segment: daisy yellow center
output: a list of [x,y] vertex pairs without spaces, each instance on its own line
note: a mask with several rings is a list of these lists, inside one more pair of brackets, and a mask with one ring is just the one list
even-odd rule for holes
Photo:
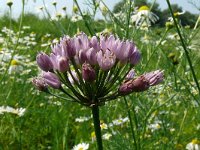
[[141,6],[139,9],[139,11],[148,10],[150,10],[148,6],[144,5],[145,6]]
[[91,135],[92,138],[95,138],[95,132],[92,132]]
[[179,16],[179,12],[174,12],[176,13],[173,13],[175,17]]
[[78,9],[75,5],[73,8],[73,12],[76,13],[78,12]]
[[85,150],[83,148],[79,148],[79,150]]
[[12,67],[13,66],[16,65],[20,65],[19,64],[16,60],[13,59],[11,62]]
[[194,144],[200,144],[200,141],[196,139],[193,139],[192,142]]

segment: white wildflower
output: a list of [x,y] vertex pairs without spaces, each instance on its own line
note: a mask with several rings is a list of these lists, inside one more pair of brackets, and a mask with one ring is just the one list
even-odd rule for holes
[[81,143],[79,144],[74,146],[72,150],[88,150],[89,146],[89,144],[85,143]]
[[113,135],[109,133],[105,133],[104,135],[103,133],[102,139],[107,140],[109,140],[112,136]]
[[186,149],[189,150],[200,150],[200,141],[196,140],[198,139],[193,139],[192,142],[191,142],[186,145]]
[[150,24],[153,23],[157,23],[155,22],[159,20],[159,17],[157,15],[150,11],[149,7],[145,5],[146,6],[142,6],[138,9],[137,13],[132,16],[131,17],[132,21],[135,22],[135,25],[140,28],[141,27],[142,27],[146,26],[147,28],[152,25]]

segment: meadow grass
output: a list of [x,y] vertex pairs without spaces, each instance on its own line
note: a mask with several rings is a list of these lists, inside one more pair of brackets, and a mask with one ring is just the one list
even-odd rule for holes
[[[186,145],[194,139],[200,140],[200,111],[199,107],[200,101],[200,95],[181,43],[180,38],[175,27],[170,29],[162,28],[150,28],[148,32],[138,29],[133,26],[127,27],[128,22],[124,23],[111,15],[110,21],[88,19],[72,22],[70,17],[62,18],[54,21],[50,21],[49,17],[41,19],[32,14],[25,14],[23,18],[21,31],[23,31],[18,40],[20,20],[13,20],[7,15],[1,17],[0,24],[0,37],[3,41],[0,45],[1,59],[0,85],[0,106],[10,106],[14,108],[26,108],[25,113],[21,116],[17,113],[0,113],[0,149],[34,149],[72,149],[74,145],[84,142],[89,144],[89,150],[97,149],[95,140],[94,127],[91,116],[91,110],[76,103],[71,103],[61,99],[37,91],[31,83],[31,79],[39,73],[35,58],[37,53],[41,51],[50,52],[50,45],[54,39],[58,39],[64,35],[68,35],[72,36],[81,31],[90,34],[85,23],[87,23],[94,33],[99,33],[106,29],[104,33],[111,32],[120,38],[133,40],[141,53],[142,58],[139,64],[134,68],[137,76],[151,70],[159,69],[164,70],[164,82],[159,85],[141,93],[133,93],[130,95],[111,101],[100,107],[100,121],[102,126],[102,135],[110,133],[110,137],[103,139],[104,149],[111,150],[154,149],[185,149]],[[179,26],[180,31],[187,48],[189,56],[192,61],[192,64],[198,83],[200,78],[199,32],[200,28],[195,29]],[[12,71],[13,66],[21,66],[21,69]],[[7,31],[3,31],[4,27],[11,30]],[[22,27],[28,26],[31,27],[26,29]],[[132,127],[130,124],[130,117],[132,122]],[[81,117],[85,117],[81,122]],[[17,63],[12,62],[16,59]]]

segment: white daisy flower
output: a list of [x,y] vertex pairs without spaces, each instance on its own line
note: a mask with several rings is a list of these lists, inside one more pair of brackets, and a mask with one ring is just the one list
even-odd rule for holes
[[108,129],[108,125],[105,123],[101,123],[100,127],[102,128],[100,129]]
[[109,140],[112,136],[112,134],[108,133],[106,133],[102,135],[102,139],[107,140]]
[[16,109],[12,107],[8,106],[0,106],[0,114],[8,113],[12,113],[17,115],[21,117],[22,116],[23,116],[26,110],[25,108],[16,108]]
[[22,71],[23,69],[23,68],[19,63],[17,60],[13,59],[11,62],[11,65],[10,65],[8,73],[10,74],[14,73],[18,73]]
[[200,141],[196,140],[198,139],[193,139],[192,142],[191,142],[186,145],[186,149],[189,150],[200,150]]
[[151,26],[151,23],[157,23],[155,22],[159,20],[159,17],[157,15],[150,11],[149,7],[145,5],[143,6],[141,6],[138,10],[136,14],[131,17],[133,22],[135,22],[135,24],[137,27],[144,26],[144,25],[148,27]]
[[114,125],[121,125],[125,123],[129,120],[128,117],[124,117],[126,118],[119,118],[115,120],[111,121],[113,122],[108,125],[111,127]]
[[2,37],[0,37],[0,44],[3,44],[4,42],[4,38]]
[[82,16],[78,15],[73,15],[71,18],[72,23],[73,22],[77,22],[83,19]]
[[75,119],[75,122],[84,122],[89,120],[90,119],[92,118],[90,117],[81,116],[81,117]]
[[72,150],[87,150],[89,148],[89,144],[85,143],[81,143],[79,144],[74,146]]
[[[184,14],[186,12],[184,11],[180,12],[177,12],[173,13],[175,17],[177,17]],[[174,18],[170,17],[167,19],[171,22],[173,22],[173,19]]]

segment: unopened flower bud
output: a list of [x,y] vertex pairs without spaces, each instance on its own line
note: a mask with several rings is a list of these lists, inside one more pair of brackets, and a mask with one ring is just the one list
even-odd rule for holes
[[150,86],[149,82],[143,75],[141,76],[140,76],[134,80],[133,81],[132,83],[133,85],[132,91],[135,92],[141,92],[147,90]]
[[141,92],[146,90],[150,87],[149,83],[145,78],[143,75],[139,77],[133,80],[134,79],[127,81],[125,81],[119,88],[119,93],[123,95],[125,95],[129,94],[133,92]]
[[52,5],[56,6],[57,5],[57,1],[54,0],[52,3]]
[[85,62],[82,66],[82,76],[85,81],[92,82],[94,81],[96,77],[95,70],[92,68],[90,64],[86,63]]
[[78,13],[78,7],[74,6],[73,9],[73,11],[75,14]]
[[144,76],[147,81],[148,81],[150,86],[154,86],[162,82],[163,80],[163,75],[164,77],[163,72],[164,71],[157,70],[156,71],[150,72],[145,74]]
[[69,64],[67,59],[63,57],[59,57],[58,60],[58,70],[62,72],[64,72],[68,70],[69,68]]
[[64,9],[62,10],[66,11],[67,7],[65,6],[61,8]]
[[128,80],[130,81],[125,81],[119,88],[119,90],[118,90],[120,94],[125,95],[132,93],[133,83],[132,84],[133,80]]
[[85,50],[81,49],[79,52],[79,63],[81,63],[81,64],[87,61],[87,55],[86,54],[87,50]]
[[44,79],[40,77],[37,77],[33,79],[32,82],[35,87],[40,91],[47,91],[48,89],[47,90],[47,85],[44,80]]
[[165,23],[165,25],[168,30],[174,27],[174,22],[168,21]]
[[44,72],[43,75],[43,77],[46,83],[53,88],[57,89],[61,88],[61,83],[59,79],[56,75],[56,74],[49,72]]
[[7,4],[10,8],[13,4],[13,0],[7,0]]
[[76,50],[74,42],[74,39],[71,39],[67,36],[66,36],[61,40],[60,44],[61,42],[62,54],[63,55],[65,55],[69,58],[71,58],[75,56],[76,54]]
[[92,65],[93,65],[97,64],[97,56],[96,55],[97,51],[93,48],[89,48],[91,49],[88,49],[86,53],[87,59],[88,62]]
[[96,36],[93,36],[90,40],[90,46],[94,48],[96,50],[100,50],[100,46],[98,40]]
[[44,71],[49,71],[53,69],[53,65],[49,57],[49,56],[44,53],[41,53],[37,55],[36,60],[39,67]]

